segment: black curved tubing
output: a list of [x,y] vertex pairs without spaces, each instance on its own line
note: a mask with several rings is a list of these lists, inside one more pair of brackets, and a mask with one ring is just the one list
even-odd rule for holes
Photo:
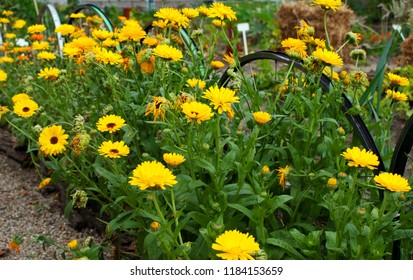
[[413,114],[408,120],[403,129],[400,135],[395,148],[391,161],[389,172],[398,174],[402,176],[404,175],[405,169],[407,162],[409,152],[410,153],[413,146]]
[[[349,121],[354,129],[356,133],[360,138],[363,146],[368,150],[372,152],[378,156],[379,160],[379,164],[378,168],[376,172],[384,171],[385,167],[382,159],[373,138],[370,133],[360,115],[354,115],[346,114]],[[282,62],[288,65],[294,62],[294,67],[304,72],[308,72],[300,62],[291,59],[287,54],[282,52],[266,51],[258,51],[260,52],[253,53],[240,58],[240,65],[241,67],[255,60],[270,59]],[[321,78],[321,83],[324,89],[328,90],[332,83],[330,79],[323,74]],[[218,82],[219,86],[225,86],[229,82],[230,78],[226,70]],[[343,92],[342,97],[344,99],[343,110],[345,112],[352,108],[352,103],[348,98]]]

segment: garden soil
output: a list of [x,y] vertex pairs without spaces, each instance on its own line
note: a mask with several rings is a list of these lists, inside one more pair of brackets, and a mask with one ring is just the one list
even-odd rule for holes
[[[0,260],[51,260],[55,259],[54,253],[56,250],[57,255],[57,259],[61,259],[60,253],[63,252],[54,246],[46,246],[44,251],[42,244],[36,241],[40,235],[51,239],[60,246],[66,247],[68,242],[74,239],[81,241],[91,236],[98,243],[103,242],[103,238],[94,229],[88,228],[83,228],[78,231],[70,224],[69,220],[64,217],[62,211],[62,203],[59,198],[59,193],[52,190],[52,188],[40,190],[38,186],[41,180],[33,167],[28,164],[28,160],[23,152],[12,148],[15,142],[6,129],[0,128]],[[9,245],[15,236],[21,237],[23,240],[19,247],[19,252],[10,249]]]

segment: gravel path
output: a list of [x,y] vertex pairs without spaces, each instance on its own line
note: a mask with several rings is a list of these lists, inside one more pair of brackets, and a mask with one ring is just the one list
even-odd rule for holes
[[[42,191],[37,188],[40,180],[35,170],[31,168],[24,168],[20,164],[4,154],[0,151],[0,260],[54,260],[54,256],[55,246],[47,246],[45,252],[42,247],[42,243],[36,242],[37,236],[45,236],[50,238],[56,243],[64,247],[73,239],[83,240],[90,236],[94,238],[96,242],[101,243],[102,239],[94,231],[90,229],[79,232],[70,227],[68,221],[62,216],[62,212],[55,194],[51,193],[47,195]],[[23,237],[23,241],[20,245],[20,252],[18,253],[9,249],[9,243],[15,235]],[[57,255],[59,259],[61,250],[57,250]]]

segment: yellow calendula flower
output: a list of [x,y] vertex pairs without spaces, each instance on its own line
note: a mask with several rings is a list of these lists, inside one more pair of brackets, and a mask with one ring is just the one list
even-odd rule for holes
[[21,29],[26,25],[26,21],[21,19],[19,19],[15,21],[13,25],[13,28],[20,29]]
[[50,46],[50,43],[46,41],[34,41],[32,45],[32,49],[35,50],[39,51],[48,50]]
[[44,51],[37,53],[37,58],[40,60],[54,60],[56,59],[56,55],[54,53],[45,51]]
[[39,71],[38,78],[42,78],[48,80],[55,80],[59,77],[60,71],[58,68],[52,67],[47,67]]
[[112,115],[106,115],[100,118],[99,119],[96,125],[98,130],[102,132],[106,132],[113,133],[119,130],[124,126],[126,125],[125,120],[121,117],[116,115],[110,114]]
[[163,157],[164,161],[169,165],[175,167],[185,162],[185,157],[179,154],[173,153],[167,153],[163,155]]
[[153,189],[159,188],[165,190],[165,186],[172,186],[177,183],[175,175],[167,168],[161,163],[156,161],[145,161],[137,166],[133,171],[133,176],[128,178],[130,178],[129,184],[133,186],[138,186],[140,190]]
[[155,37],[146,37],[142,42],[142,44],[150,47],[158,45],[159,41],[159,39]]
[[379,164],[378,156],[374,154],[370,151],[366,151],[365,149],[361,150],[361,149],[357,147],[352,147],[354,148],[347,148],[346,151],[341,154],[348,162],[349,167],[366,167],[372,170],[376,169]]
[[104,142],[100,145],[98,150],[99,154],[105,157],[114,158],[119,158],[123,156],[127,156],[129,154],[130,150],[128,146],[122,141],[117,141],[113,142],[109,140]]
[[78,13],[72,13],[70,14],[70,18],[85,18],[86,16],[84,13],[80,12]]
[[153,231],[158,231],[160,229],[161,225],[159,222],[155,221],[153,221],[150,225],[150,229]]
[[77,249],[78,245],[78,242],[75,238],[75,240],[71,240],[67,245],[69,249],[73,250]]
[[52,155],[54,156],[61,153],[65,151],[66,149],[65,145],[68,145],[67,139],[70,135],[65,134],[65,130],[63,129],[61,125],[52,125],[52,126],[44,128],[41,133],[39,137],[39,142],[40,150],[46,155]]
[[212,68],[219,69],[223,68],[225,65],[224,63],[220,61],[215,61],[215,60],[211,62],[210,65]]
[[92,51],[94,53],[96,61],[102,64],[119,65],[123,63],[124,59],[121,54],[114,52],[111,51],[104,48],[99,47],[95,47]]
[[312,5],[318,5],[325,10],[331,10],[335,11],[342,6],[342,4],[341,0],[313,0],[311,4]]
[[390,73],[388,73],[387,76],[390,81],[391,84],[402,86],[408,86],[410,84],[408,79],[406,77],[402,77],[396,74]]
[[95,40],[104,41],[104,40],[112,38],[114,35],[113,33],[107,30],[100,29],[96,29],[92,31],[92,36]]
[[271,119],[271,115],[267,112],[261,111],[257,111],[259,112],[254,112],[253,115],[254,121],[258,124],[264,124],[268,123]]
[[73,41],[68,44],[65,44],[65,49],[66,45],[71,45],[69,46],[74,47],[80,49],[82,53],[83,52],[85,53],[92,50],[97,44],[97,43],[93,38],[87,37],[80,37],[73,40]]
[[343,61],[341,57],[336,53],[332,51],[330,51],[326,49],[317,49],[312,53],[312,57],[313,56],[320,60],[324,63],[329,66],[333,66],[342,67],[343,65]]
[[14,106],[13,110],[15,114],[21,117],[27,118],[30,117],[35,114],[39,107],[37,103],[34,101],[30,99],[29,100],[25,100],[19,101],[14,104]]
[[4,37],[7,39],[12,39],[16,38],[16,34],[14,33],[8,33],[4,34]]
[[198,9],[192,8],[183,8],[181,11],[187,18],[192,19],[193,19],[199,16],[199,12]]
[[298,59],[306,58],[308,55],[306,51],[307,49],[306,43],[303,40],[299,39],[291,38],[287,38],[281,42],[281,46],[284,48],[286,48],[286,53],[293,56],[295,59],[295,55],[294,57],[293,52],[297,53],[299,55]]
[[242,233],[237,230],[228,230],[216,238],[215,243],[212,244],[212,249],[221,252],[216,255],[219,257],[226,260],[254,260],[253,255],[260,250],[259,245],[255,240],[255,238],[247,233]]
[[185,28],[189,26],[189,18],[182,13],[178,10],[174,8],[166,7],[164,8],[160,8],[154,15],[154,17],[161,19],[163,19],[165,24],[168,25],[176,25],[179,27],[183,27]]
[[270,172],[270,168],[266,165],[264,165],[261,170],[262,173],[267,174]]
[[13,63],[14,61],[15,60],[11,57],[7,56],[4,56],[0,58],[0,64],[7,63]]
[[412,189],[411,188],[407,179],[404,178],[400,175],[386,172],[382,172],[374,177],[374,182],[375,180],[376,184],[389,190],[395,192],[408,192]]
[[278,173],[277,176],[279,179],[279,183],[283,190],[284,192],[287,181],[287,177],[289,173],[292,169],[293,168],[288,165],[287,165],[284,167],[277,168]]
[[69,24],[61,24],[60,26],[56,27],[54,31],[57,33],[59,33],[63,36],[66,36],[71,34],[75,32],[75,27],[73,25]]
[[406,94],[393,90],[390,89],[386,90],[386,98],[392,98],[392,100],[397,101],[408,101],[408,96]]
[[236,13],[232,8],[220,2],[214,2],[210,7],[208,13],[208,17],[213,18],[217,18],[221,20],[226,20],[232,21],[237,20]]
[[31,98],[28,94],[24,93],[20,93],[15,95],[12,97],[12,102],[15,104],[20,101],[24,101],[31,100]]
[[186,85],[192,88],[197,88],[201,89],[201,90],[205,88],[206,84],[206,82],[202,80],[194,78],[192,78],[187,80],[187,84]]
[[29,34],[40,33],[46,30],[46,26],[42,24],[36,24],[29,26],[27,29],[27,31]]
[[194,101],[192,102],[188,102],[183,104],[182,106],[182,110],[186,117],[189,123],[191,121],[195,121],[199,124],[203,121],[209,120],[213,115],[211,109],[208,105]]
[[224,87],[219,88],[217,85],[208,88],[204,93],[203,98],[210,100],[212,105],[213,105],[215,110],[218,110],[218,114],[222,114],[222,112],[226,112],[230,118],[232,118],[234,114],[232,107],[231,109],[231,104],[234,103],[238,103],[239,101],[239,97],[235,96],[236,92],[232,90]]
[[145,38],[146,34],[146,33],[143,29],[138,22],[136,22],[130,21],[130,22],[126,24],[118,31],[117,36],[117,37],[120,42],[127,41],[132,41],[136,42],[141,40],[141,39]]
[[212,24],[217,27],[224,27],[226,26],[226,22],[222,20],[218,19],[214,19],[213,21],[212,19]]
[[48,185],[52,182],[52,179],[48,177],[48,178],[43,179],[39,184],[38,187],[38,189],[42,189]]
[[332,177],[328,179],[327,184],[328,187],[333,188],[337,187],[337,179],[333,177]]
[[2,82],[6,81],[8,76],[6,72],[4,72],[1,68],[0,70],[0,82]]
[[228,53],[230,54],[225,54],[223,58],[223,60],[227,62],[231,68],[234,68],[235,66],[235,60],[232,53]]
[[172,46],[166,45],[157,45],[154,49],[153,51],[154,55],[155,55],[162,58],[167,60],[171,60],[175,62],[180,61],[183,57],[182,51]]

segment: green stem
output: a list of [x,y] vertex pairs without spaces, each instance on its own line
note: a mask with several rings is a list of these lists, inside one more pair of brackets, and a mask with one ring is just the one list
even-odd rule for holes
[[324,13],[324,18],[323,16],[324,20],[323,22],[324,24],[324,29],[326,37],[326,46],[327,50],[331,51],[330,39],[329,38],[327,27],[327,10],[325,10]]

